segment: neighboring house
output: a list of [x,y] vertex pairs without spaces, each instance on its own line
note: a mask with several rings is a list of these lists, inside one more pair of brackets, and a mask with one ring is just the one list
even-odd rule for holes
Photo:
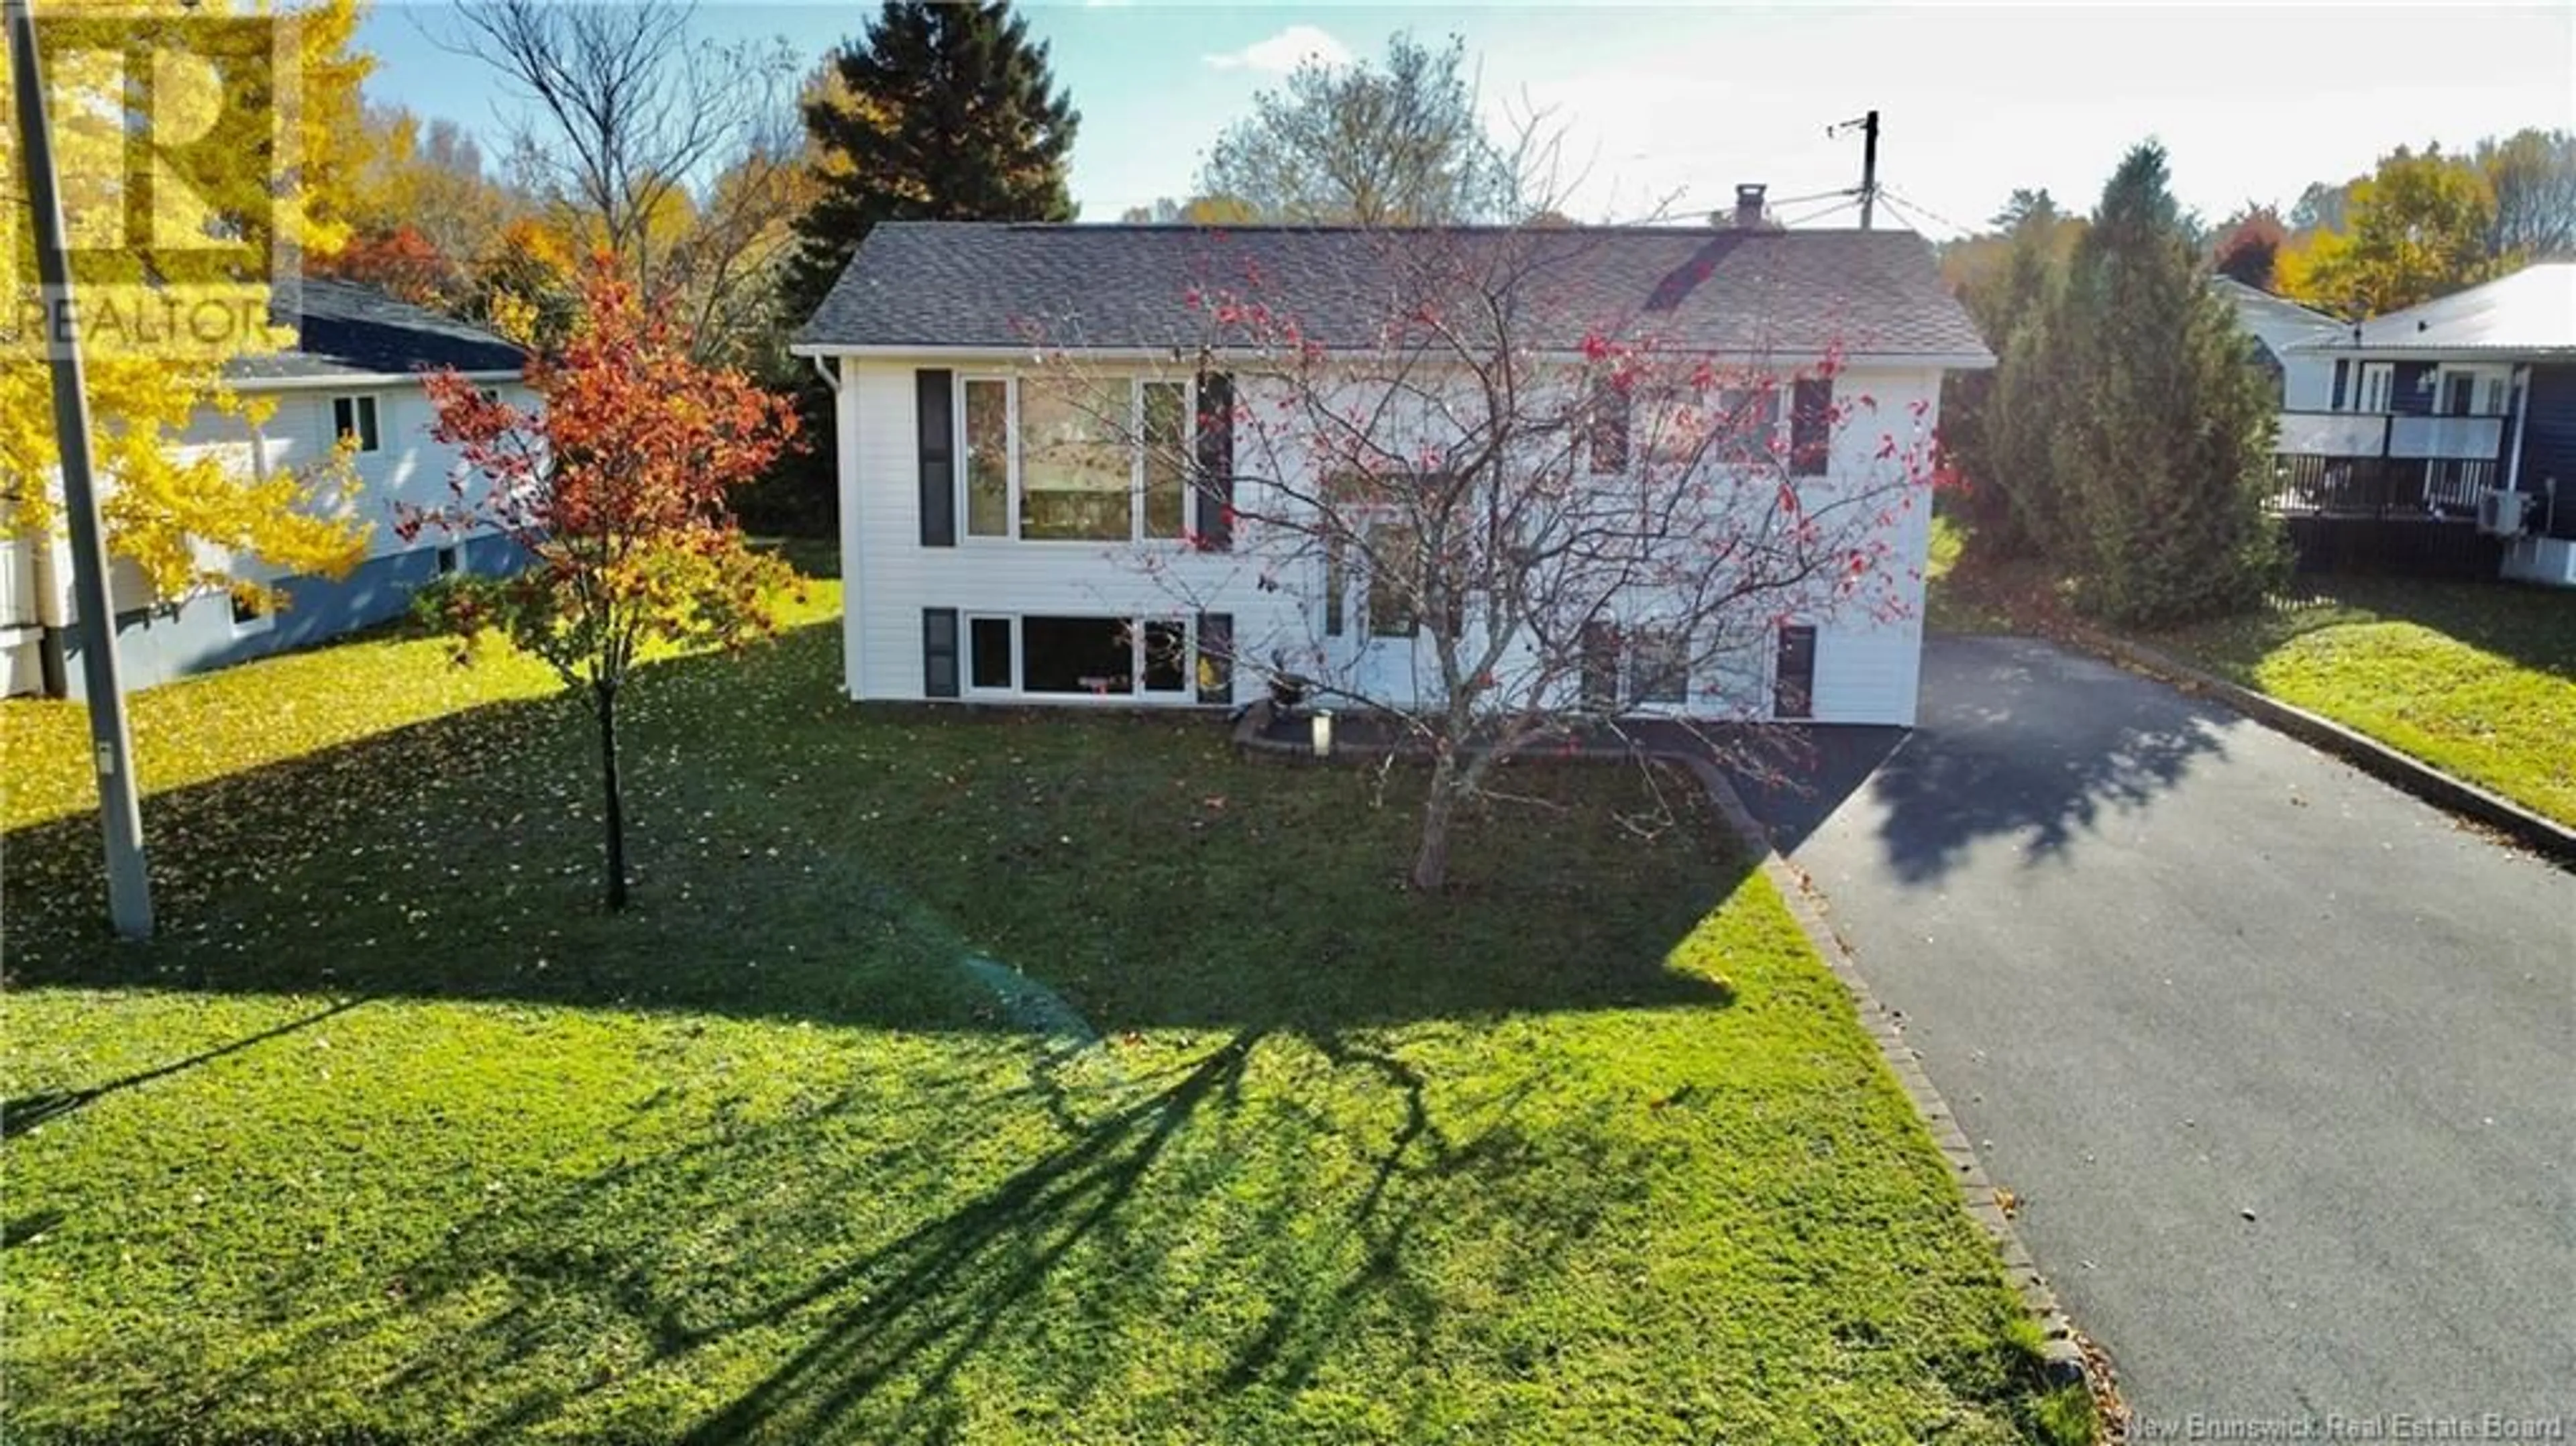
[[2285,414],[2279,445],[2290,479],[2285,495],[2294,508],[2363,510],[2446,519],[2502,539],[2501,572],[2510,578],[2576,587],[2576,262],[2539,263],[2478,287],[2289,345],[2289,354],[2327,368],[2327,399],[2323,409]]
[[[1258,353],[1201,350],[1208,333],[1185,297],[1198,284],[1256,277],[1261,305],[1293,316],[1327,356],[1363,353],[1390,305],[1388,233],[1349,229],[898,223],[877,226],[793,345],[835,387],[847,691],[854,699],[1211,706],[1251,701],[1251,687],[1218,658],[1270,659],[1295,643],[1333,652],[1329,667],[1375,670],[1371,696],[1420,699],[1431,643],[1377,615],[1368,581],[1311,558],[1281,571],[1261,565],[1261,542],[1233,537],[1230,518],[1265,511],[1230,490],[1275,483],[1235,474],[1230,424],[1193,439],[1201,479],[1193,528],[1170,500],[1158,520],[1140,451],[1126,482],[1063,495],[1032,460],[1062,425],[1040,373],[1068,362],[1133,393],[1137,417],[1161,405],[1190,416],[1231,397],[1229,416],[1251,418],[1287,398]],[[1929,247],[1910,232],[1775,231],[1603,227],[1545,233],[1576,256],[1560,286],[1601,315],[1650,318],[1664,351],[1788,373],[1835,350],[1843,368],[1827,386],[1897,428],[1935,426],[1943,371],[1993,365],[1976,330],[1942,285]],[[1824,722],[1910,725],[1915,716],[1928,507],[1891,519],[1882,567],[1903,603],[1892,615],[1808,623],[1763,619],[1762,677],[1668,676],[1641,656],[1621,659],[1619,675],[1663,677],[1638,712],[1769,717],[1775,706]],[[1815,437],[1816,485],[1828,487],[1885,465],[1876,423]],[[1805,449],[1807,392],[1772,419],[1779,440]],[[1524,339],[1548,356],[1578,357],[1584,337],[1568,333]],[[1447,240],[1478,233],[1395,233]],[[1187,390],[1178,405],[1153,389]]]
[[2234,308],[2240,326],[2256,344],[2258,360],[2276,382],[2276,402],[2284,411],[2317,411],[2329,408],[2332,364],[2321,356],[2294,349],[2297,344],[2340,332],[2344,325],[2334,318],[2225,276],[2214,276],[2211,285]]
[[[346,282],[306,279],[290,321],[299,335],[293,349],[237,361],[228,376],[236,392],[273,399],[275,412],[254,431],[242,419],[203,411],[177,439],[183,450],[222,452],[241,470],[308,466],[327,457],[341,435],[354,436],[357,495],[323,501],[369,524],[366,560],[345,578],[275,578],[289,605],[271,612],[249,612],[222,591],[159,599],[131,563],[110,559],[122,682],[140,687],[323,639],[401,614],[414,587],[444,572],[506,567],[512,549],[496,536],[449,539],[431,529],[407,544],[393,530],[395,502],[432,505],[445,501],[457,453],[430,438],[434,414],[420,374],[449,367],[517,402],[527,402],[521,351],[493,334]],[[24,539],[0,545],[0,679],[9,691],[78,696],[82,686],[67,543]]]

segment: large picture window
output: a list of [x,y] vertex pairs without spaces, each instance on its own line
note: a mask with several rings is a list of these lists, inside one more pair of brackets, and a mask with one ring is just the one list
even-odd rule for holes
[[1115,616],[994,615],[976,615],[967,620],[966,678],[973,693],[1107,698],[1188,694],[1193,683],[1194,631],[1188,619]]
[[959,412],[965,463],[962,472],[968,537],[1045,541],[1113,542],[1181,539],[1186,526],[1193,441],[1190,388],[1186,382],[989,376],[962,378]]

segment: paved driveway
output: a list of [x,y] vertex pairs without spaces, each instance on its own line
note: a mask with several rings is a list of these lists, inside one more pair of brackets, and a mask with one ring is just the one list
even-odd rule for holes
[[2576,878],[2495,845],[2409,797],[2219,707],[2045,644],[2017,639],[1934,639],[1926,655],[1920,731],[1843,730],[1822,741],[1812,793],[1750,800],[1824,890],[1876,993],[1895,1011],[1996,1178],[2027,1201],[2020,1228],[2072,1314],[2114,1353],[2142,1424],[2147,1420],[2576,1414]]

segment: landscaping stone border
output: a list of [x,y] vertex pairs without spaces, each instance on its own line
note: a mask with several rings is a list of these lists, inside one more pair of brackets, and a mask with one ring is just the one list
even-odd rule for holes
[[2576,830],[2434,767],[2333,720],[2227,680],[2155,648],[2115,635],[2086,628],[2075,630],[2075,640],[2101,656],[2172,684],[2208,693],[2245,716],[2315,747],[2442,809],[2483,824],[2569,871],[2576,871]]
[[[2076,1331],[2018,1233],[1998,1191],[1954,1115],[1922,1067],[1918,1053],[1903,1040],[1901,1022],[1872,993],[1851,950],[1829,920],[1822,892],[1779,853],[1720,768],[1703,755],[1636,747],[1591,746],[1533,756],[1534,760],[1625,761],[1646,757],[1679,764],[1691,770],[1739,843],[1759,860],[1759,866],[1814,949],[1849,994],[1860,1022],[1909,1099],[1945,1160],[1967,1208],[1998,1250],[2009,1281],[2044,1332],[2044,1365],[2053,1384],[2089,1384],[2098,1401],[2113,1395],[2107,1366]],[[1272,705],[1265,700],[1246,709],[1233,730],[1239,752],[1321,764],[1304,742],[1269,736]],[[1336,740],[1335,758],[1381,758],[1407,749],[1388,743]]]

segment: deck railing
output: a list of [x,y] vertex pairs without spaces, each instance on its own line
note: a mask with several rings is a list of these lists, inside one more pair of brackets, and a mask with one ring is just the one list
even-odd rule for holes
[[2283,411],[2274,451],[2285,456],[2423,459],[2492,462],[2502,454],[2506,419],[2498,416],[2430,416],[2392,413]]

